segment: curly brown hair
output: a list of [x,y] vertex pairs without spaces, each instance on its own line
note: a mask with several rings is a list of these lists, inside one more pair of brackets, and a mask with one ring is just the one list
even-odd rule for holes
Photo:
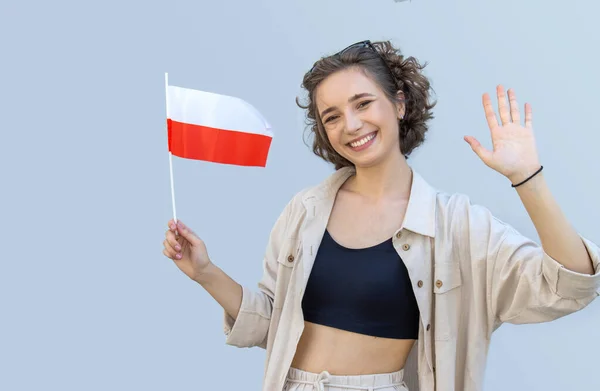
[[[336,152],[329,142],[316,108],[315,95],[316,88],[322,81],[335,72],[351,68],[358,68],[368,77],[372,79],[384,92],[386,96],[391,102],[398,103],[402,101],[406,102],[404,117],[398,122],[399,126],[400,146],[401,153],[407,158],[414,149],[423,143],[428,126],[426,122],[434,117],[431,110],[437,102],[429,102],[430,81],[420,72],[428,63],[422,65],[413,57],[405,58],[401,51],[393,46],[390,41],[381,41],[353,47],[334,55],[323,57],[316,62],[311,70],[305,74],[301,87],[308,91],[308,104],[302,105],[296,97],[296,102],[299,107],[306,110],[306,122],[307,128],[314,137],[312,147],[313,153],[327,161],[333,163],[336,170],[345,166],[354,166],[351,162]],[[399,99],[397,94],[400,90],[404,93],[404,99]]]

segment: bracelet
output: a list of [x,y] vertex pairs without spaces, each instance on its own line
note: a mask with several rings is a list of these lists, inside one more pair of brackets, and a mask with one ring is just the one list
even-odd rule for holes
[[514,188],[519,186],[525,183],[535,176],[543,170],[543,164],[536,172],[529,177],[523,181],[515,185],[515,184],[510,185]]

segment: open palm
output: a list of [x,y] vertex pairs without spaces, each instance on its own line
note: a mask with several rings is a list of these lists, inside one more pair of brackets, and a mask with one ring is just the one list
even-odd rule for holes
[[491,134],[493,150],[491,151],[482,146],[480,142],[473,136],[465,136],[464,139],[478,156],[485,164],[513,181],[526,177],[536,171],[540,166],[532,125],[532,112],[530,103],[525,104],[525,122],[524,126],[520,124],[520,115],[515,93],[512,89],[508,90],[509,105],[507,104],[503,86],[499,85],[497,89],[498,102],[501,125],[499,124],[489,95],[485,93],[482,99],[484,111]]

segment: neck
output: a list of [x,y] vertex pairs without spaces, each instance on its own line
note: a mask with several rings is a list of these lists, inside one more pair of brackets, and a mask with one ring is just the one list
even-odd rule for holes
[[412,182],[412,170],[404,158],[401,154],[395,154],[393,158],[374,166],[368,167],[356,167],[356,174],[348,184],[348,190],[355,192],[367,198],[375,200],[390,199],[403,199],[408,200]]

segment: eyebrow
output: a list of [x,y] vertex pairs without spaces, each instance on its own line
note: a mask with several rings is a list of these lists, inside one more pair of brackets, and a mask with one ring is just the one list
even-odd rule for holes
[[[348,99],[348,103],[352,103],[354,101],[367,96],[372,97],[376,97],[372,94],[368,93],[358,93],[360,94],[356,94]],[[324,110],[321,114],[321,118],[322,118],[327,114],[332,111],[336,109],[335,105]]]

